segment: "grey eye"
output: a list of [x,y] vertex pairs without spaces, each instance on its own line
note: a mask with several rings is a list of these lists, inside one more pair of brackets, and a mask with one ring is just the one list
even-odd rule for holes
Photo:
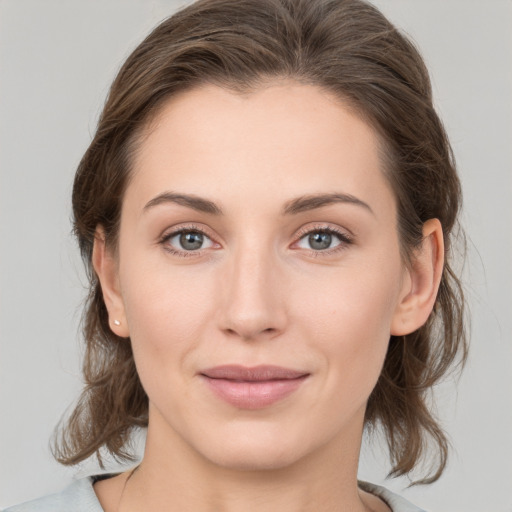
[[328,249],[333,249],[333,248],[348,242],[343,236],[331,230],[325,229],[317,229],[311,231],[303,236],[299,241],[298,245],[302,248],[317,251],[322,251]]
[[179,239],[180,244],[183,249],[188,250],[195,250],[200,248],[203,243],[203,236],[201,233],[193,232],[186,232],[180,234]]
[[196,250],[212,247],[213,243],[208,236],[198,231],[190,230],[182,230],[169,237],[167,242],[170,246],[179,251],[198,251]]
[[316,232],[308,235],[308,240],[312,248],[317,250],[321,250],[329,248],[332,240],[332,236],[330,233],[322,232]]

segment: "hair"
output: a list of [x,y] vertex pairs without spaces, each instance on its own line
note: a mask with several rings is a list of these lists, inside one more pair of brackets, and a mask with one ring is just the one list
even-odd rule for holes
[[112,84],[93,139],[78,166],[72,194],[74,227],[90,284],[82,321],[85,346],[83,369],[85,386],[77,405],[54,441],[54,454],[62,464],[75,464],[95,454],[103,465],[100,450],[106,450],[119,461],[133,458],[127,446],[134,428],[148,426],[148,398],[138,377],[129,341],[115,335],[109,327],[107,310],[91,260],[96,229],[101,224],[108,247],[116,248],[123,194],[130,180],[132,162],[147,127],[171,96],[204,84],[214,84],[238,93],[250,92],[276,80],[288,79],[327,90],[353,109],[375,129],[382,143],[384,172],[393,189],[397,204],[399,234],[404,261],[410,261],[422,241],[422,226],[427,219],[438,218],[444,230],[445,264],[434,309],[425,325],[407,336],[391,337],[382,372],[367,404],[365,428],[378,428],[385,434],[391,462],[390,476],[407,475],[422,462],[429,461],[428,471],[418,483],[429,483],[438,479],[447,464],[448,442],[429,405],[430,391],[451,368],[462,367],[467,355],[462,286],[451,266],[454,241],[461,232],[457,219],[461,204],[461,188],[447,135],[433,105],[429,75],[417,48],[373,6],[361,0],[199,0],[174,14],[155,28],[127,59]]

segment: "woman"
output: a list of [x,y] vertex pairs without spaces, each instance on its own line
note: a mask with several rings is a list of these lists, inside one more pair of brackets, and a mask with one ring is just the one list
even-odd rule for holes
[[111,512],[137,510],[301,510],[401,511],[420,510],[383,488],[357,481],[357,466],[363,428],[382,427],[388,441],[393,475],[409,474],[429,453],[435,453],[432,469],[420,482],[429,483],[439,478],[447,461],[447,440],[426,406],[426,394],[466,350],[462,325],[463,294],[450,266],[450,249],[460,203],[460,188],[446,135],[433,107],[428,75],[418,52],[374,7],[357,0],[207,0],[189,6],[158,26],[127,60],[113,84],[95,136],[78,169],[73,192],[75,229],[91,281],[84,323],[86,388],[55,451],[62,464],[75,464],[105,449],[118,458],[128,458],[127,444],[134,427],[148,427],[143,462],[123,474],[82,479],[63,492],[10,510],[79,510]]

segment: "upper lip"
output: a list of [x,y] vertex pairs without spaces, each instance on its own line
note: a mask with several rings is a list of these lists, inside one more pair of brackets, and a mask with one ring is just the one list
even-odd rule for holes
[[247,367],[239,365],[223,365],[214,367],[201,371],[201,374],[212,379],[220,379],[240,381],[258,381],[281,380],[289,380],[307,376],[307,372],[292,369],[273,365],[261,365],[253,367]]

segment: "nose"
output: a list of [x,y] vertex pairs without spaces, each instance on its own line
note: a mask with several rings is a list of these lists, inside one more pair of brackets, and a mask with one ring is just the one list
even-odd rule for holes
[[284,331],[287,320],[285,304],[286,291],[283,273],[279,266],[278,258],[269,248],[269,244],[249,242],[241,242],[226,261],[226,267],[220,276],[221,283],[221,295],[219,317],[219,326],[224,333],[232,337],[237,337],[246,341],[274,338]]

